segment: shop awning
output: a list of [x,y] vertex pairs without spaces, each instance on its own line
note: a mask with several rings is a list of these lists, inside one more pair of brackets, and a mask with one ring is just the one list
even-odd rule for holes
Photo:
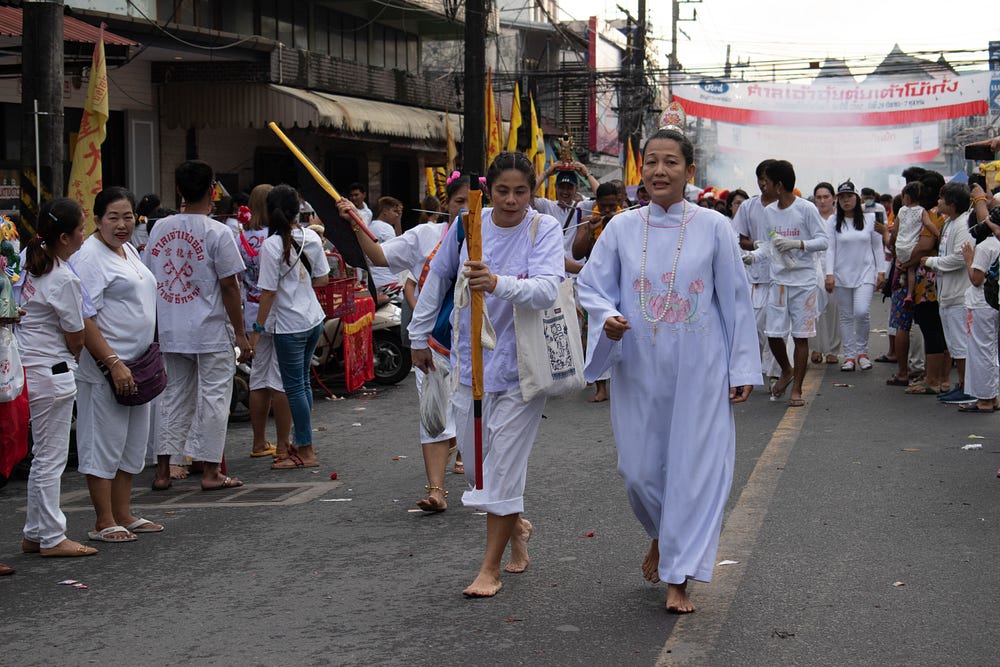
[[[165,85],[161,90],[160,107],[163,122],[170,128],[265,128],[270,120],[285,128],[324,128],[360,138],[367,136],[443,142],[446,138],[445,112],[333,94],[305,90],[273,84],[223,84],[177,83]],[[449,114],[452,130],[457,142],[461,137],[461,115]]]
[[[91,44],[97,44],[101,29],[71,16],[63,16],[64,41]],[[23,33],[23,11],[20,7],[1,6],[0,11],[0,37],[21,37]],[[136,42],[127,39],[113,34],[104,30],[104,41],[106,45],[129,46],[138,46]]]

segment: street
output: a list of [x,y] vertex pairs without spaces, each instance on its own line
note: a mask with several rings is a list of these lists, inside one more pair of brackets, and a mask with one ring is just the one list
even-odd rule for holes
[[[460,594],[477,570],[484,542],[485,518],[461,506],[462,478],[448,474],[450,510],[433,516],[411,511],[426,482],[417,439],[417,403],[412,378],[376,394],[334,402],[318,400],[314,411],[319,470],[271,471],[267,460],[250,459],[250,424],[232,425],[226,448],[229,472],[248,484],[237,492],[200,493],[197,477],[175,483],[171,492],[150,493],[151,468],[136,478],[136,512],[168,527],[129,544],[97,544],[100,554],[82,559],[45,559],[18,553],[26,482],[14,479],[0,493],[0,560],[18,568],[15,575],[0,579],[1,665],[151,664],[276,665],[995,665],[1000,651],[1000,478],[1000,423],[996,417],[962,414],[928,396],[909,396],[883,382],[893,368],[878,363],[872,372],[840,373],[837,365],[811,366],[806,381],[806,408],[788,408],[759,389],[736,412],[738,435],[736,474],[718,556],[714,583],[690,587],[697,613],[679,618],[663,611],[665,586],[645,583],[638,567],[649,543],[626,503],[605,404],[586,403],[591,390],[549,401],[529,467],[525,516],[535,524],[527,572],[504,576],[504,588],[494,599],[467,600]],[[70,536],[81,540],[94,523],[82,476],[68,469],[62,489]],[[885,334],[872,333],[872,358],[886,349]],[[876,303],[871,327],[884,329],[884,311]],[[57,583],[67,578],[85,583],[87,590]]]

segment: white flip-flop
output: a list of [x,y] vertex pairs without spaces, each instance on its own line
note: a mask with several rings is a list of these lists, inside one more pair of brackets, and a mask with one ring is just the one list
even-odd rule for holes
[[[114,525],[98,531],[92,531],[88,532],[89,539],[93,541],[99,541],[109,543],[128,542],[135,541],[137,538],[130,530],[122,526]],[[129,533],[130,536],[125,538],[111,538],[106,536],[115,533],[120,533],[122,532]]]
[[155,528],[149,528],[149,526],[157,526],[153,522],[143,518],[136,519],[136,521],[125,527],[125,529],[133,533],[154,533],[163,531],[164,527],[161,525]]

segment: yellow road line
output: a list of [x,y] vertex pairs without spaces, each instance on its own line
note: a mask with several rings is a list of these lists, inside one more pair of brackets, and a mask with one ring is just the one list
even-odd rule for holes
[[788,408],[758,460],[735,505],[725,520],[718,551],[719,559],[739,560],[739,564],[716,567],[712,584],[691,583],[690,588],[697,612],[679,617],[655,664],[660,667],[708,665],[722,626],[726,621],[746,568],[752,557],[752,551],[784,467],[797,440],[825,374],[825,368],[821,371],[810,369],[804,381],[803,390],[806,406],[798,408]]

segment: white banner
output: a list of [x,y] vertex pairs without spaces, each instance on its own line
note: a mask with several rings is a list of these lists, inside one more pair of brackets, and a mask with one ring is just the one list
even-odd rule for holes
[[983,72],[923,81],[888,81],[884,79],[861,83],[851,81],[826,84],[752,83],[703,80],[698,84],[674,86],[674,98],[682,104],[688,115],[726,122],[748,124],[814,126],[873,126],[931,122],[946,119],[987,113],[990,73]]
[[779,156],[794,163],[803,162],[876,166],[921,162],[932,159],[939,151],[938,125],[934,123],[887,128],[825,129],[745,125],[718,122],[716,126],[719,151],[748,153],[759,157]]

